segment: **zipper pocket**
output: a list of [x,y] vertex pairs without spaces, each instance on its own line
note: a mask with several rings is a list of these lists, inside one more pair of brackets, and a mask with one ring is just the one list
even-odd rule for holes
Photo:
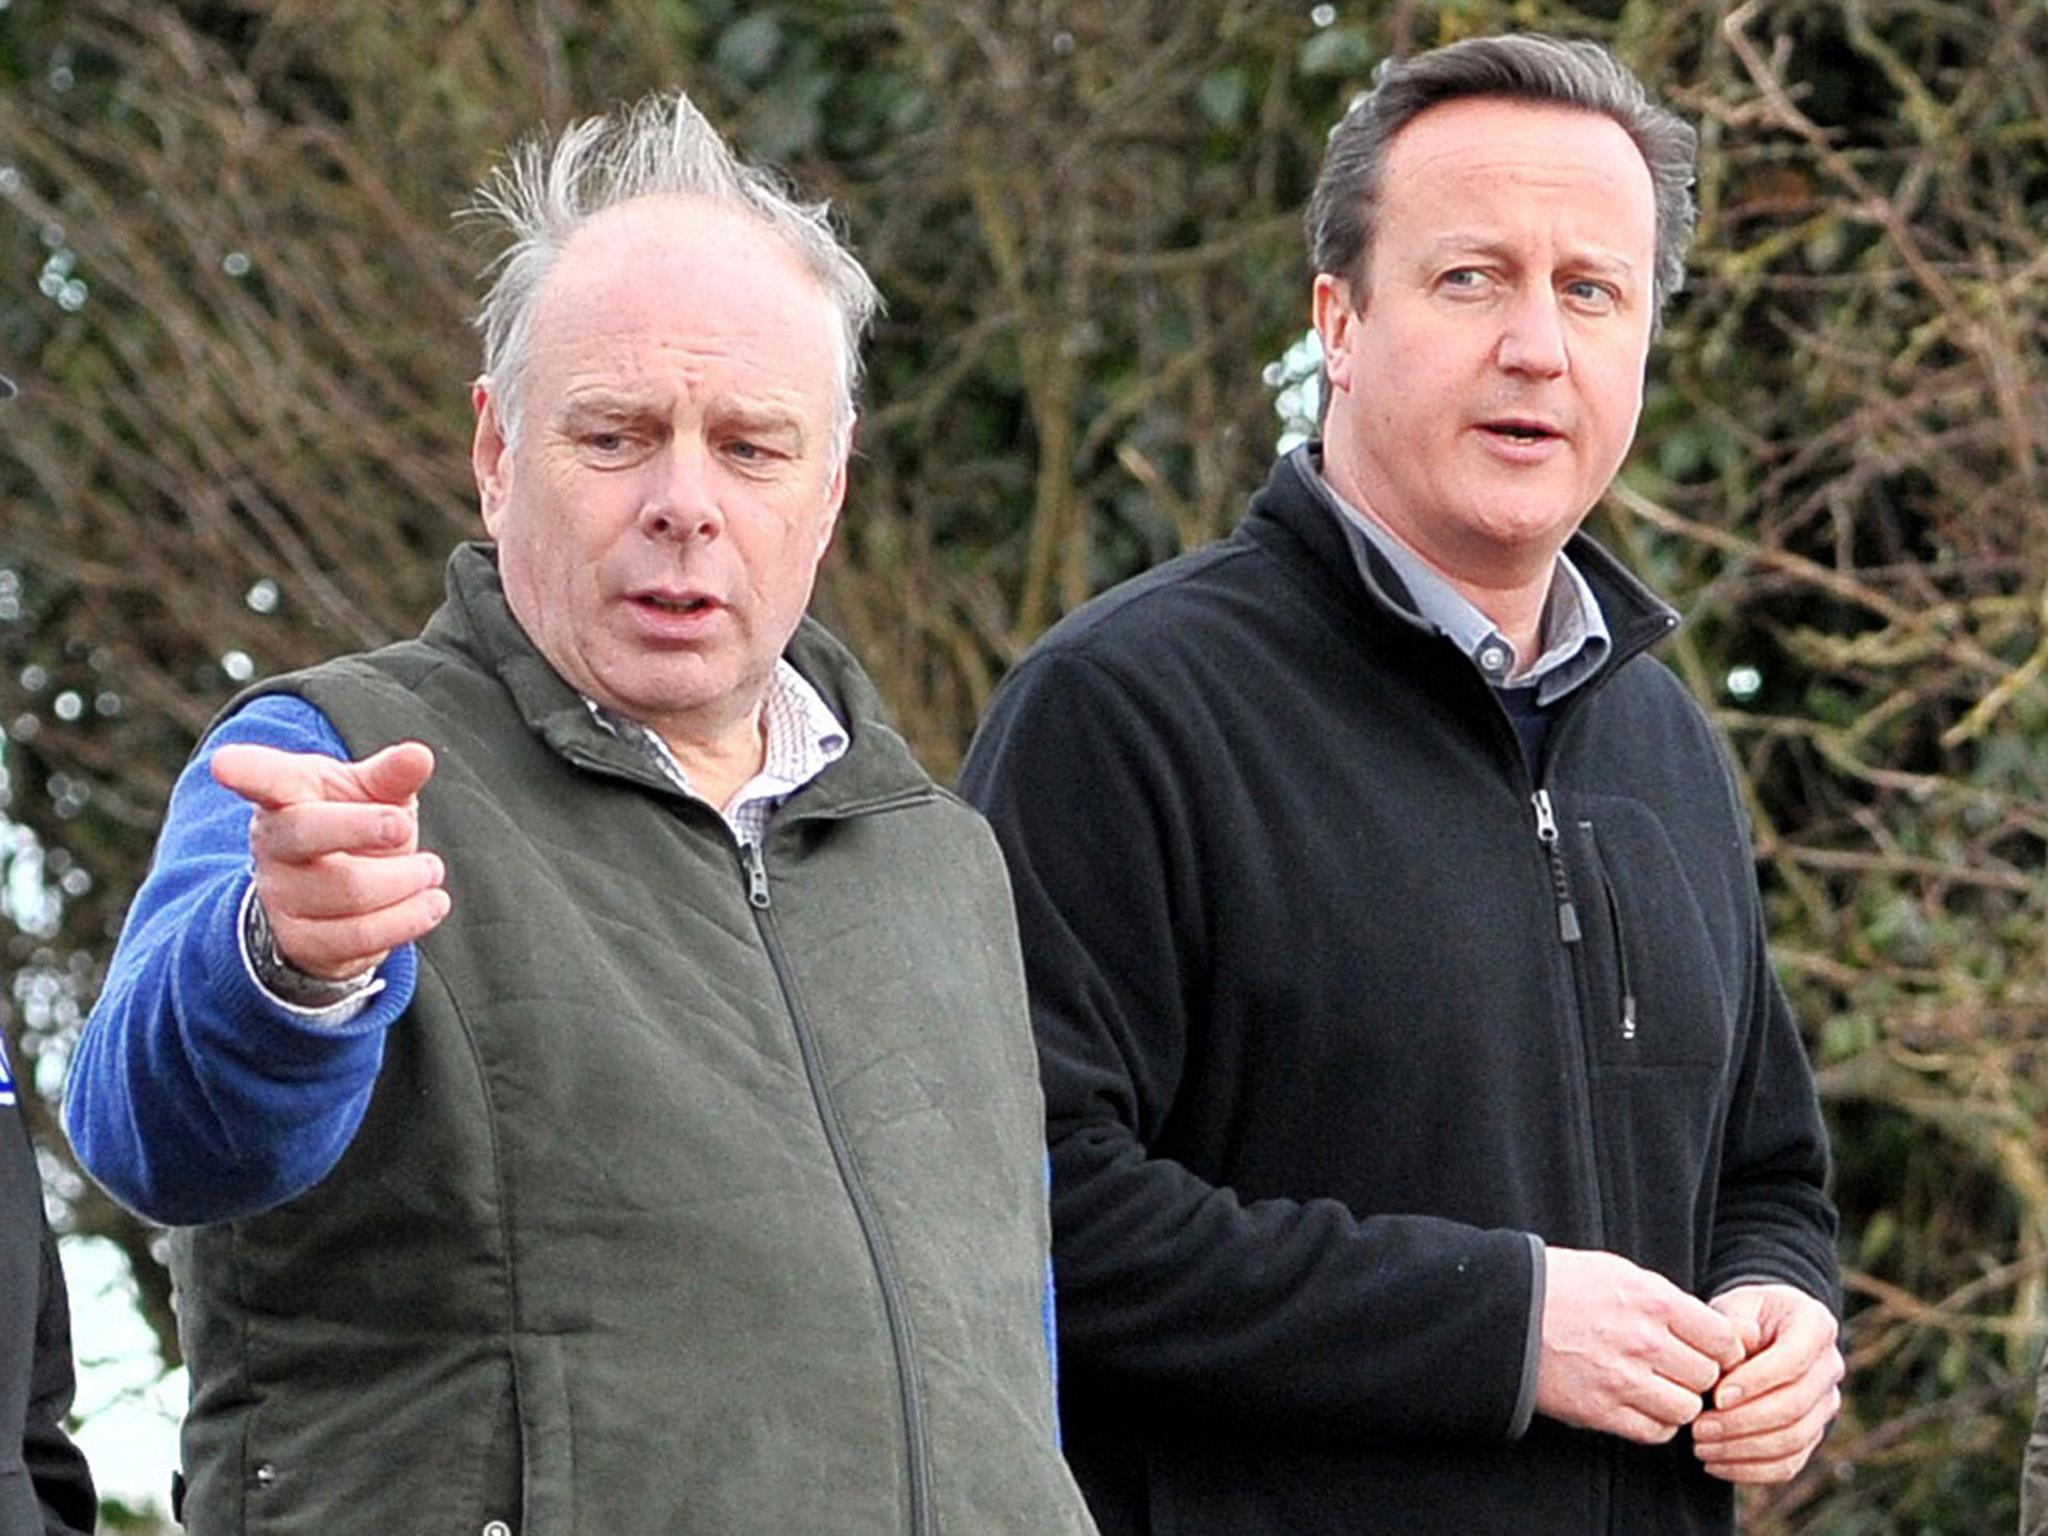
[[1586,840],[1590,863],[1602,891],[1616,958],[1620,1002],[1619,1037],[1625,1043],[1633,1044],[1637,1037],[1639,1025],[1637,1000],[1630,975],[1626,937],[1621,906],[1601,854],[1595,829],[1591,821],[1581,820],[1578,825]]

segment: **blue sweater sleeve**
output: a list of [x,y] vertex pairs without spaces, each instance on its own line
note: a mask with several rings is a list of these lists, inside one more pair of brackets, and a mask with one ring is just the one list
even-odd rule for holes
[[386,985],[347,1024],[322,1024],[280,1006],[258,987],[243,961],[238,924],[241,904],[251,878],[247,839],[254,808],[211,778],[210,761],[219,745],[242,742],[346,758],[347,749],[324,714],[297,697],[265,696],[238,711],[214,729],[175,786],[151,869],[129,912],[106,982],[73,1057],[66,1086],[66,1126],[82,1165],[124,1204],[153,1221],[179,1226],[232,1219],[272,1208],[309,1188],[333,1169],[359,1126],[382,1061],[385,1031],[411,1001],[417,955],[410,944],[392,953],[379,972]]

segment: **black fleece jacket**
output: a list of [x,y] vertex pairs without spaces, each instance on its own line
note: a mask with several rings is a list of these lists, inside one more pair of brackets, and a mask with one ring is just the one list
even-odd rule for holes
[[0,1536],[69,1536],[94,1530],[98,1506],[87,1465],[64,1429],[72,1399],[74,1376],[67,1298],[55,1243],[44,1217],[40,1172],[18,1108],[10,1102],[0,1107]]
[[1834,1303],[1837,1279],[1824,1138],[1808,1063],[1767,959],[1746,822],[1716,735],[1687,692],[1644,651],[1675,618],[1589,540],[1573,542],[1616,642],[1606,670],[1560,706],[1534,781],[1501,705],[1469,660],[1361,578],[1334,516],[1284,460],[1232,537],[1129,582],[1058,625],[1004,683],[971,751],[961,787],[992,819],[1012,867],[1047,1093],[1067,1448],[1105,1534],[1663,1536],[1733,1530],[1730,1490],[1700,1472],[1687,1440],[1649,1449],[1541,1419],[1519,1434],[1536,1235],[1551,1243],[1619,1252],[1705,1297],[1741,1278],[1780,1278]]

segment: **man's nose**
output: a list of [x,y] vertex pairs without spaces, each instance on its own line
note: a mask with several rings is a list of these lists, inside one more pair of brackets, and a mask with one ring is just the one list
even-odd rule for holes
[[717,497],[713,464],[709,453],[695,444],[676,443],[654,458],[639,515],[640,531],[649,538],[683,540],[715,537],[722,531],[725,519]]
[[1558,378],[1569,371],[1570,361],[1566,330],[1557,297],[1546,289],[1533,289],[1518,296],[1508,312],[1498,346],[1498,362],[1503,371],[1541,378]]

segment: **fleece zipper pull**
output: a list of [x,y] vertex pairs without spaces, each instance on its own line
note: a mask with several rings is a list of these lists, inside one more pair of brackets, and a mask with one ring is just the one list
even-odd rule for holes
[[754,840],[741,844],[741,854],[747,880],[749,902],[755,909],[767,909],[771,904],[767,874],[760,844]]
[[1564,944],[1575,944],[1581,940],[1582,930],[1572,898],[1568,873],[1560,845],[1559,832],[1548,790],[1539,787],[1532,797],[1535,814],[1537,838],[1547,857],[1556,901],[1560,939]]

